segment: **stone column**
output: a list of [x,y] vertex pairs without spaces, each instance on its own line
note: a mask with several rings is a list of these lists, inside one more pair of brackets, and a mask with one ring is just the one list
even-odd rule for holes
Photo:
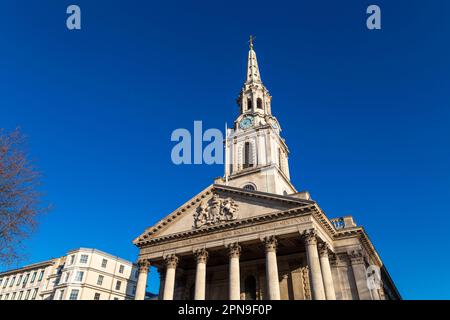
[[146,289],[147,285],[147,281],[148,271],[150,266],[150,262],[147,260],[141,260],[139,261],[138,262],[139,272],[136,290],[135,299],[136,300],[144,300],[145,298]]
[[240,300],[240,268],[239,261],[241,250],[241,248],[238,243],[234,243],[229,246],[229,300]]
[[307,258],[310,272],[310,276],[312,288],[312,296],[313,300],[325,300],[325,296],[322,275],[318,253],[317,246],[317,241],[315,232],[312,230],[305,233],[304,236]]
[[208,252],[204,249],[199,249],[194,252],[195,257],[197,262],[196,272],[195,285],[195,292],[194,299],[197,300],[205,300],[206,273],[206,265],[208,257]]
[[367,281],[366,272],[362,250],[358,249],[360,250],[355,250],[348,252],[348,256],[350,260],[352,268],[358,294],[360,300],[372,300],[372,296],[370,291],[368,287]]
[[274,236],[264,238],[264,242],[266,255],[266,267],[267,289],[267,293],[269,300],[280,300],[280,294],[279,279],[277,262],[276,251],[277,241]]
[[169,255],[165,258],[166,262],[166,271],[164,287],[163,300],[173,300],[175,281],[176,268],[178,263],[178,257],[173,254]]
[[324,286],[326,298],[328,300],[336,300],[335,290],[334,287],[328,253],[329,252],[329,248],[328,244],[324,243],[322,243],[319,248],[320,264],[321,267]]

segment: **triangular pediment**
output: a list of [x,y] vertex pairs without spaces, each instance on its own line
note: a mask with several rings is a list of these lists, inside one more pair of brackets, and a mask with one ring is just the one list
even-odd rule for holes
[[208,187],[184,204],[151,227],[146,229],[144,233],[134,240],[134,244],[154,238],[161,237],[207,227],[213,225],[219,225],[234,220],[246,219],[275,212],[287,210],[315,203],[313,201],[300,199],[293,197],[243,189],[217,184],[213,184]]

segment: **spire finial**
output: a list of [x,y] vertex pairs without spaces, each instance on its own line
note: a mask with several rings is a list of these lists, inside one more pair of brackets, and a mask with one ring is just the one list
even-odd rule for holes
[[252,35],[250,35],[249,46],[252,51],[253,49],[253,41],[257,38]]

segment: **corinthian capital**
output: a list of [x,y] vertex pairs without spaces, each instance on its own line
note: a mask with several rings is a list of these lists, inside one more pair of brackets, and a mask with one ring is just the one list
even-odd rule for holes
[[241,250],[241,246],[236,242],[237,243],[233,243],[228,246],[229,252],[230,259],[231,258],[239,258],[240,256]]
[[177,256],[173,254],[166,256],[165,260],[167,269],[168,268],[176,268],[179,260]]
[[348,256],[352,264],[364,263],[364,258],[363,253],[361,249],[357,249],[359,250],[353,250],[348,252]]
[[303,234],[303,238],[305,242],[305,244],[310,245],[317,245],[317,238],[316,231],[313,229],[306,231]]
[[321,243],[318,248],[319,254],[322,257],[328,257],[329,251],[329,245],[326,243]]
[[149,268],[151,264],[150,263],[147,259],[142,259],[137,262],[138,266],[139,272],[148,272],[148,268]]
[[269,252],[276,251],[277,245],[277,240],[275,236],[267,236],[269,237],[265,237],[263,240],[265,247],[266,252]]
[[197,263],[207,263],[208,257],[208,251],[206,249],[202,248],[203,249],[199,249],[195,251],[194,250],[194,255],[197,261]]

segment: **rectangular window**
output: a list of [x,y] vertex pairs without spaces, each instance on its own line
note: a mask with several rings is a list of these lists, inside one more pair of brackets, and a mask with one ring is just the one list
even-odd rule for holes
[[16,277],[15,275],[11,280],[9,287],[12,287],[14,284]]
[[135,295],[136,293],[136,286],[133,286],[132,293],[132,295]]
[[77,271],[75,279],[75,281],[81,282],[83,279],[84,272],[82,271]]
[[100,275],[98,276],[97,285],[100,285],[101,286],[103,282],[104,278],[104,276],[102,275]]
[[12,296],[11,300],[15,300],[16,294],[16,293],[15,291],[12,295]]
[[107,262],[107,259],[103,259],[102,262],[101,266],[102,268],[106,268],[108,260]]
[[0,279],[0,286],[1,286],[3,279]]
[[18,296],[18,300],[21,300],[23,295],[23,291],[20,291]]
[[69,280],[70,272],[67,272],[65,275],[65,282],[68,282]]
[[77,300],[78,298],[79,290],[77,289],[72,289],[71,294],[70,292],[69,300]]
[[34,283],[35,280],[37,275],[37,271],[35,271],[32,276],[30,283]]
[[64,290],[60,290],[59,296],[59,300],[63,300],[64,294]]
[[38,282],[42,281],[44,273],[44,269],[43,271],[42,269],[39,275]]
[[32,300],[35,300],[37,295],[38,290],[39,289],[35,288],[32,295]]
[[120,290],[121,286],[121,281],[117,281],[116,283],[115,290]]
[[25,300],[28,300],[31,292],[31,290],[28,290],[26,291]]
[[70,258],[69,266],[70,265],[72,265],[74,263],[75,255],[71,255]]
[[139,274],[139,270],[135,270],[134,277],[135,278],[137,279]]
[[29,273],[27,274],[26,274],[23,280],[22,287],[24,288],[27,282],[29,277]]
[[88,259],[88,255],[84,255],[84,254],[80,256],[80,263],[85,264],[87,263]]
[[119,273],[123,274],[124,270],[124,265],[120,265],[119,269]]
[[20,275],[16,284],[17,286],[21,283],[23,276],[24,275]]
[[7,288],[6,287],[8,283],[9,278],[6,278],[4,283],[3,288]]
[[94,298],[94,300],[100,300],[100,293],[95,293]]
[[9,293],[5,295],[5,300],[8,300],[9,298]]

